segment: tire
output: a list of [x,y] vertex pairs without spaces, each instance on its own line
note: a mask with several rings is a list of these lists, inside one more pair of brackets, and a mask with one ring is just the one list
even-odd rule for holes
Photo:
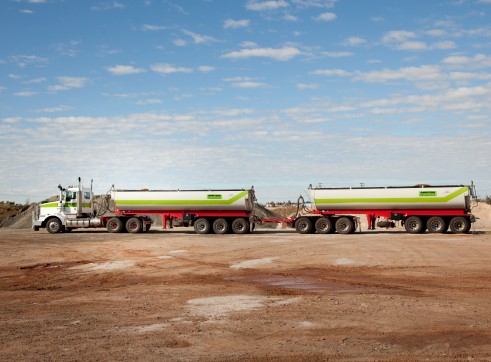
[[219,218],[214,221],[212,226],[214,234],[225,234],[228,232],[229,226],[227,220],[223,218]]
[[312,233],[314,229],[313,228],[312,221],[307,217],[299,217],[295,222],[295,228],[298,233],[303,234],[307,234]]
[[458,216],[460,217],[453,217],[450,221],[449,226],[452,233],[459,234],[467,233],[470,231],[471,225],[471,224],[468,218]]
[[334,232],[334,226],[330,218],[325,217],[321,217],[316,220],[315,225],[315,230],[320,234],[326,234]]
[[429,218],[426,224],[429,233],[444,233],[447,229],[446,223],[444,219],[441,217],[435,216]]
[[413,234],[421,233],[425,231],[425,226],[420,218],[416,216],[410,216],[404,221],[404,225],[407,232]]
[[53,234],[60,233],[62,230],[62,224],[60,220],[58,218],[54,217],[54,218],[49,219],[46,225],[46,228],[49,233]]
[[211,229],[209,220],[205,218],[198,218],[194,223],[194,229],[196,234],[207,234],[209,233]]
[[249,221],[243,218],[236,218],[232,223],[231,228],[233,233],[238,234],[245,234],[249,232],[250,228]]
[[346,217],[341,217],[336,221],[335,226],[336,231],[341,234],[350,234],[354,232],[355,230],[355,224],[352,218]]
[[123,223],[121,219],[116,217],[112,217],[114,218],[109,219],[106,226],[107,230],[111,233],[118,233],[123,231]]
[[132,217],[126,221],[126,230],[130,233],[138,233],[142,232],[143,228],[142,222],[140,218],[136,217]]

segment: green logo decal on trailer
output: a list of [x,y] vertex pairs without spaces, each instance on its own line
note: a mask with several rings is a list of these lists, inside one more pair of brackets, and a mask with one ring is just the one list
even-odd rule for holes
[[419,196],[425,197],[427,196],[431,196],[435,197],[437,196],[437,192],[435,191],[420,191],[419,194]]
[[222,195],[220,194],[208,194],[207,197],[207,199],[214,200],[220,200],[222,199]]

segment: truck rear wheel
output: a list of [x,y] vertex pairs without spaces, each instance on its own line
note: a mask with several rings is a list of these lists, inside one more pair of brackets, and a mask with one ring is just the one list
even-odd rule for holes
[[407,232],[410,233],[415,234],[424,232],[425,228],[421,218],[420,218],[416,216],[410,216],[404,221],[404,225]]
[[208,219],[204,218],[198,218],[194,223],[194,229],[197,234],[208,234],[210,231],[210,223]]
[[62,224],[60,220],[58,218],[54,217],[50,219],[49,219],[46,225],[46,228],[49,233],[54,234],[58,233],[62,231]]
[[307,217],[299,217],[295,222],[295,228],[298,233],[305,234],[311,233],[314,229],[313,228],[312,221]]
[[228,232],[229,226],[227,220],[223,218],[219,218],[214,221],[212,226],[214,234],[224,234]]
[[447,226],[445,221],[442,217],[434,216],[435,217],[430,217],[427,222],[427,228],[429,233],[443,233],[447,230]]
[[457,216],[459,217],[453,217],[450,221],[449,226],[452,233],[460,234],[464,233],[468,233],[470,230],[471,226],[470,222],[468,218]]
[[316,220],[315,225],[315,230],[320,234],[325,234],[332,233],[334,230],[333,224],[330,218],[325,217],[321,217]]
[[126,228],[128,232],[133,233],[137,233],[141,232],[143,227],[141,219],[137,217],[133,217],[129,219],[128,219],[126,223]]
[[354,220],[348,217],[341,217],[336,221],[335,226],[336,231],[341,234],[349,234],[354,232],[355,230],[355,225]]
[[112,233],[118,233],[122,231],[123,229],[123,223],[121,219],[116,217],[112,217],[114,218],[109,219],[106,226],[107,230]]
[[233,221],[231,226],[232,228],[232,232],[236,234],[245,234],[249,232],[250,228],[249,221],[243,218],[238,218]]

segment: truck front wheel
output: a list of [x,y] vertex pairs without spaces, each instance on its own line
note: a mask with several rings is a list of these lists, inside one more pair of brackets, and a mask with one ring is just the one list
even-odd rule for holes
[[62,228],[62,224],[60,220],[56,217],[54,218],[49,219],[46,225],[46,228],[49,233],[54,234],[61,232]]

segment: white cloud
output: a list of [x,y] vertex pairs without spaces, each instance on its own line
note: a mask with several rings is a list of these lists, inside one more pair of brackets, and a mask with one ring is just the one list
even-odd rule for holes
[[54,107],[49,107],[35,110],[34,112],[39,113],[54,113],[61,112],[74,109],[73,108],[73,107],[65,105],[62,105]]
[[463,56],[450,56],[443,59],[441,63],[452,66],[459,66],[477,68],[482,68],[491,67],[491,56],[487,56],[483,54],[477,54],[473,57]]
[[319,85],[316,83],[307,83],[309,84],[303,83],[299,83],[298,85],[297,83],[297,88],[301,90],[319,89]]
[[207,73],[211,72],[215,70],[215,67],[211,66],[199,66],[198,69],[200,72]]
[[416,34],[413,32],[400,30],[398,31],[391,31],[387,33],[387,34],[383,36],[382,41],[385,44],[389,45],[402,43],[406,42],[410,39],[412,39],[416,38]]
[[162,74],[183,73],[190,73],[194,70],[192,68],[180,67],[176,67],[170,64],[162,63],[157,63],[159,64],[155,64],[151,65],[151,69],[155,72]]
[[261,48],[245,49],[238,51],[234,51],[224,54],[222,58],[234,59],[238,59],[256,57],[269,58],[280,61],[287,61],[302,53],[297,48],[291,47],[285,47],[281,48]]
[[117,9],[121,10],[125,8],[125,5],[116,1],[105,1],[91,7],[92,12],[93,11],[107,11],[115,9]]
[[328,57],[334,58],[347,57],[355,55],[351,52],[323,52],[322,54]]
[[312,7],[321,8],[333,8],[338,0],[292,0],[292,3],[296,6],[300,7],[301,8],[308,8]]
[[142,26],[142,30],[145,31],[154,31],[163,30],[167,28],[165,26],[153,25],[149,24],[145,24],[143,25]]
[[423,65],[418,67],[408,67],[394,70],[388,69],[366,72],[357,72],[353,79],[371,83],[382,83],[397,80],[420,81],[432,81],[445,79],[445,77],[438,66],[430,65]]
[[310,74],[314,75],[333,76],[339,76],[344,77],[349,76],[353,73],[340,69],[326,69],[324,70],[316,70],[310,73]]
[[228,29],[235,29],[249,26],[250,20],[245,19],[239,20],[229,19],[227,19],[224,21],[223,28]]
[[348,46],[356,46],[361,45],[367,43],[366,39],[359,37],[349,37],[342,42],[343,45]]
[[142,68],[138,68],[131,65],[117,65],[110,67],[106,67],[106,70],[112,74],[117,75],[121,75],[136,74],[146,72],[146,70]]
[[396,45],[395,47],[400,50],[418,51],[423,50],[427,50],[429,47],[425,42],[421,41],[405,41]]
[[175,39],[174,41],[173,39],[173,44],[179,47],[182,47],[187,45],[187,42],[183,39]]
[[164,102],[160,99],[152,98],[149,99],[139,100],[135,103],[138,105],[151,105],[160,104]]
[[194,43],[197,44],[204,44],[212,42],[217,42],[218,40],[211,36],[205,35],[203,35],[186,30],[182,30],[183,33],[191,37]]
[[258,88],[267,86],[267,84],[265,83],[249,81],[244,81],[242,82],[236,82],[232,84],[234,86],[232,87],[241,88]]
[[321,21],[332,21],[336,19],[337,18],[336,14],[330,12],[326,12],[321,14],[316,17],[314,17],[314,20]]
[[83,88],[89,81],[89,79],[84,77],[76,77],[62,76],[55,78],[58,80],[58,84],[54,85],[48,87],[48,90],[53,91],[60,91],[67,90],[75,88]]
[[282,0],[271,0],[265,1],[249,0],[246,5],[247,10],[258,11],[267,11],[276,10],[282,8],[288,7],[289,5],[286,1]]
[[457,44],[455,42],[451,41],[443,41],[436,43],[432,44],[432,48],[438,49],[442,50],[451,49],[457,48]]
[[31,91],[23,91],[19,92],[13,93],[14,96],[25,97],[30,97],[38,94],[37,92]]
[[14,55],[16,56],[12,56],[12,61],[18,66],[22,68],[27,67],[25,66],[34,64],[36,65],[48,63],[48,59],[43,57],[41,57],[34,55]]

